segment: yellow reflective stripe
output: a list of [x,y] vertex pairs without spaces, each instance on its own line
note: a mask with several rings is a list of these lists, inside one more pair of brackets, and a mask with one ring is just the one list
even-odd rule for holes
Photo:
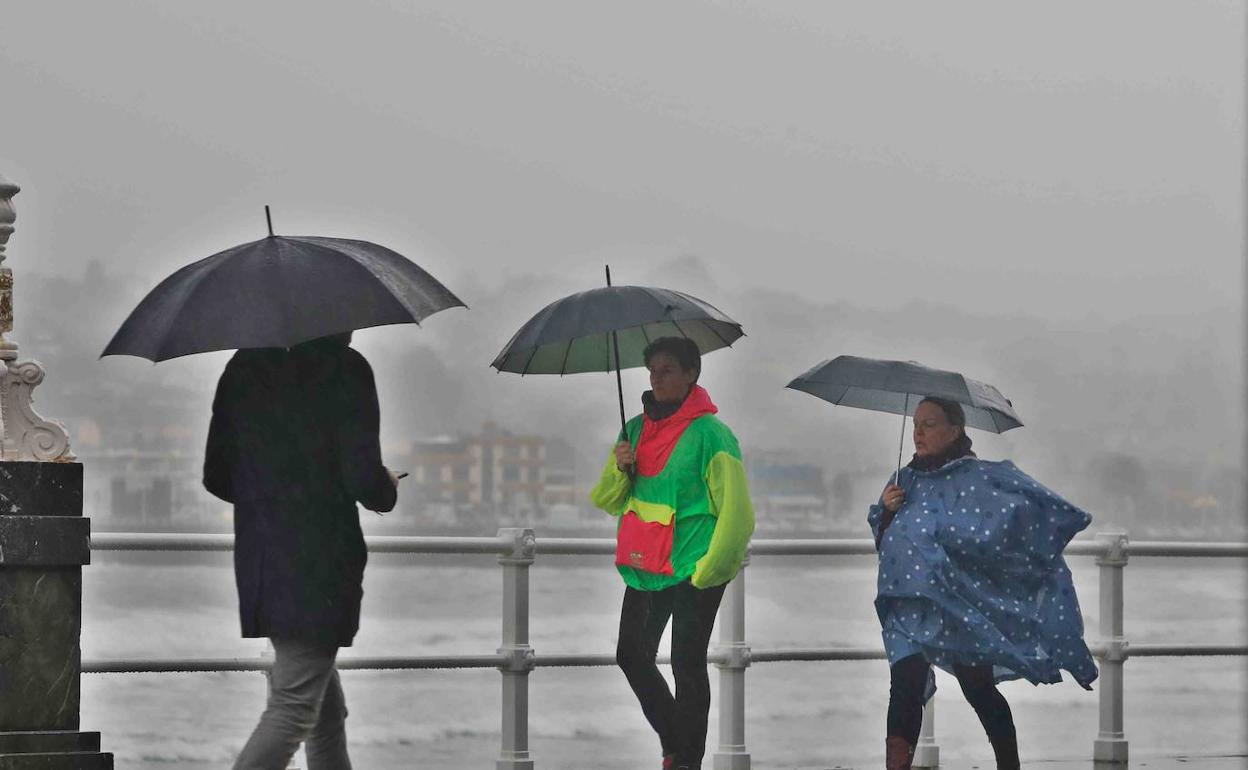
[[642,501],[633,496],[628,502],[626,508],[635,512],[642,521],[658,523],[666,526],[671,522],[676,510],[667,505]]

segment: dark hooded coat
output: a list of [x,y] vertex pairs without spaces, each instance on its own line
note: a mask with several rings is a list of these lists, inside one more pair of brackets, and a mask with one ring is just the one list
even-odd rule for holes
[[234,505],[235,567],[242,636],[288,638],[350,646],[358,628],[366,554],[356,503],[375,511],[390,511],[396,503],[396,489],[380,459],[378,402],[372,370],[366,360],[340,337],[312,341],[287,349],[276,348],[239,350],[230,360],[218,383],[206,451],[203,485],[214,495]]

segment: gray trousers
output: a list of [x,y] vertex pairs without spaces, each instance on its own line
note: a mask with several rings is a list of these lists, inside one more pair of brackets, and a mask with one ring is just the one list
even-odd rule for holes
[[304,742],[308,770],[351,770],[346,745],[345,722],[347,710],[338,674],[334,666],[338,648],[304,641],[271,639],[276,655],[270,673],[267,706],[251,736],[234,764],[234,770],[285,770],[300,744]]

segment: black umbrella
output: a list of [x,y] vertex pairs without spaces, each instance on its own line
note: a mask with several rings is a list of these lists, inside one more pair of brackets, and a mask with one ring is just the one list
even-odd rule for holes
[[968,426],[998,433],[1023,425],[1009,400],[994,386],[966,377],[960,373],[934,369],[912,361],[890,361],[842,355],[822,362],[788,383],[787,387],[806,392],[835,404],[903,415],[898,462],[898,473],[900,468],[901,448],[904,444],[905,416],[911,414],[924,397],[931,396],[957,402],[963,406]]
[[612,286],[608,267],[607,286],[564,297],[546,306],[520,328],[491,364],[497,370],[522,374],[565,374],[583,372],[616,372],[622,427],[625,421],[620,369],[644,366],[643,351],[650,341],[663,336],[680,336],[692,339],[703,353],[729,346],[745,334],[741,326],[709,303],[684,293],[664,288],[633,286]]
[[392,250],[366,241],[310,236],[274,236],[270,220],[268,237],[230,248],[180,269],[155,287],[130,314],[101,355],[134,355],[156,362],[194,353],[238,348],[287,347],[323,336],[386,324],[417,323],[440,310],[465,304],[420,267]]

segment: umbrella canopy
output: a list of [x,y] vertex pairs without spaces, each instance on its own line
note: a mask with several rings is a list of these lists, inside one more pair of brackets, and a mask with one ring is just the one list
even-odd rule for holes
[[392,250],[366,241],[309,236],[270,236],[231,248],[180,269],[160,283],[135,307],[101,355],[133,355],[156,362],[195,353],[238,348],[287,347],[323,336],[386,324],[417,323],[440,310],[465,304],[420,267]]
[[526,374],[559,374],[615,371],[622,437],[626,423],[620,370],[644,365],[644,350],[651,340],[667,336],[691,338],[703,354],[730,345],[744,335],[742,326],[708,303],[684,293],[662,288],[612,285],[608,266],[606,272],[607,286],[568,296],[543,308],[516,333],[491,364],[498,370]]
[[642,354],[649,341],[666,336],[686,337],[695,341],[703,354],[730,345],[745,334],[741,326],[709,303],[680,292],[661,288],[634,286],[608,286],[568,296],[548,305],[520,328],[491,364],[498,370],[522,374],[566,374],[584,372],[608,372],[617,368],[612,336],[619,342],[618,364],[621,369],[645,365]]
[[840,356],[823,362],[789,382],[786,387],[806,392],[835,404],[911,416],[923,397],[931,396],[957,402],[963,406],[968,425],[997,434],[1023,425],[1008,399],[992,385],[968,378],[959,373],[930,368],[912,361],[894,361],[845,356]]

